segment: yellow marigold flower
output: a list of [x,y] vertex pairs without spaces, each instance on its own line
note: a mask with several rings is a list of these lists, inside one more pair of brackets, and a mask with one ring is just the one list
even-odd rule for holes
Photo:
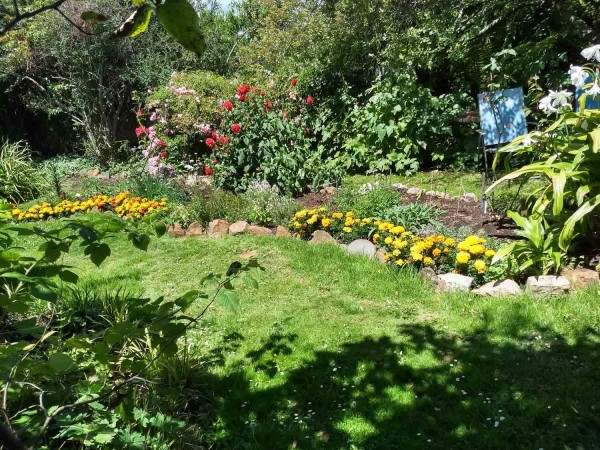
[[345,233],[350,233],[352,232],[352,228],[350,227],[344,227],[343,230]]
[[388,253],[384,254],[384,260],[387,261],[388,261],[392,258],[392,254],[391,253]]
[[392,253],[393,255],[397,257],[401,255],[401,251],[397,249],[395,249]]
[[470,254],[466,252],[462,251],[458,253],[456,257],[456,261],[460,264],[467,264],[470,259]]
[[306,222],[307,224],[312,225],[316,223],[318,219],[318,215],[314,214],[316,215],[312,215]]
[[435,248],[432,252],[433,256],[435,257],[439,257],[442,253],[442,252],[439,248]]
[[480,244],[477,244],[470,247],[469,252],[473,255],[479,255],[484,254],[485,250],[484,246]]
[[378,220],[374,222],[374,226],[379,227],[379,226],[382,222],[379,220]]
[[482,274],[486,272],[487,268],[486,264],[484,261],[480,260],[476,260],[473,265],[473,266],[477,271],[480,274]]
[[396,262],[397,265],[400,266],[404,265],[405,263],[406,262],[402,259],[398,259]]
[[423,260],[424,258],[422,254],[418,253],[411,253],[411,257],[412,257],[414,261],[418,262]]
[[295,220],[294,224],[293,224],[296,229],[300,229],[302,226],[300,222],[296,221]]
[[14,216],[18,216],[23,212],[19,209],[15,209],[13,210],[12,211],[12,215]]
[[344,217],[343,213],[336,212],[331,215],[333,219],[337,219],[338,220],[343,218]]
[[444,254],[448,254],[450,253],[450,249],[449,248],[445,248],[443,251]]
[[423,247],[426,249],[431,249],[433,247],[434,243],[434,242],[428,239],[428,240],[423,241]]
[[327,218],[325,218],[321,220],[321,223],[324,228],[328,228],[331,224],[331,220]]
[[363,224],[370,224],[372,221],[372,219],[368,218],[363,218],[362,220]]
[[349,210],[346,214],[346,217],[349,218],[353,218],[355,214],[354,212],[350,211]]
[[419,245],[413,245],[410,249],[410,251],[411,253],[420,254],[423,252],[423,247]]
[[444,241],[444,245],[448,247],[453,247],[457,244],[456,243],[455,239],[451,238],[448,238]]
[[423,259],[423,263],[428,266],[429,264],[430,266],[433,262],[433,259],[430,257],[426,257]]
[[392,244],[394,240],[393,238],[388,236],[384,241],[386,245],[388,245]]
[[396,226],[391,228],[390,232],[395,235],[400,235],[405,231],[404,227],[400,226]]
[[401,236],[401,237],[405,238],[410,236],[410,233],[406,231],[402,233]]
[[470,250],[471,244],[470,245],[467,241],[463,241],[459,243],[457,247],[459,250],[460,251],[468,252]]
[[297,212],[295,215],[296,218],[305,218],[307,216],[308,212],[307,210],[304,210]]
[[322,207],[317,211],[322,212],[326,212],[327,210],[327,208],[323,207]]
[[373,240],[378,240],[380,238],[380,234],[379,233],[375,233],[373,236]]
[[491,258],[495,256],[496,254],[497,253],[493,250],[490,249],[485,252],[485,256]]

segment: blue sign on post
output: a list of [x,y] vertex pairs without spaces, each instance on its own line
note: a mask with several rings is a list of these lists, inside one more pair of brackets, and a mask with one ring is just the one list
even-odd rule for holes
[[[587,96],[585,105],[585,109],[600,109],[600,96],[593,97],[591,96]],[[584,93],[582,87],[577,87],[576,90],[575,102],[576,104],[576,111],[579,111],[580,105],[579,107],[579,102],[580,98]],[[587,85],[593,81],[590,75],[588,74],[585,80],[585,85]]]
[[527,126],[524,111],[524,97],[522,88],[514,88],[495,92],[478,94],[478,98],[481,128],[485,146],[498,146],[512,141],[518,137],[527,133]]

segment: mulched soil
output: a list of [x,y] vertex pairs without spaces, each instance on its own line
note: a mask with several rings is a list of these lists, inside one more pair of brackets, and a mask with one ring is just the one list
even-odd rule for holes
[[[515,231],[517,229],[511,221],[504,217],[482,214],[481,202],[467,202],[458,198],[453,198],[449,200],[426,196],[427,195],[415,196],[404,193],[401,198],[401,202],[406,204],[411,203],[423,203],[439,208],[445,212],[440,219],[446,226],[453,227],[468,227],[475,233],[485,233],[490,236],[501,238],[516,238]],[[331,206],[333,198],[332,194],[325,192],[315,192],[306,194],[298,199],[301,204],[306,208],[313,208],[323,206]]]

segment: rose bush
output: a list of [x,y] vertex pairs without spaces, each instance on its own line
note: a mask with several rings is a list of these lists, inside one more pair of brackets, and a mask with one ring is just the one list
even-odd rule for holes
[[312,130],[316,106],[314,98],[301,94],[298,79],[292,79],[286,87],[282,88],[272,84],[266,88],[252,87],[248,84],[243,84],[238,87],[235,97],[221,102],[220,107],[220,119],[205,142],[206,146],[212,150],[211,156],[205,159],[204,173],[214,175],[217,186],[235,192],[246,191],[254,181],[265,181],[288,194],[295,194],[305,191],[314,180],[322,165],[321,159],[314,151],[315,145]]

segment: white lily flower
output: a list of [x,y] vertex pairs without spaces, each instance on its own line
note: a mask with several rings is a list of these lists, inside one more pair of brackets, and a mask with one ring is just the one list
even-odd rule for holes
[[591,88],[586,91],[586,94],[590,95],[596,97],[594,96],[600,95],[600,85],[598,84],[598,80],[596,80]]
[[575,66],[571,65],[568,74],[570,75],[572,84],[580,89],[585,83],[585,81],[588,75],[584,68],[579,66]]
[[584,49],[581,53],[581,55],[585,58],[589,60],[595,59],[596,61],[600,62],[600,44]]
[[573,94],[570,92],[565,90],[561,91],[554,91],[550,90],[549,95],[541,99],[539,106],[542,111],[548,113],[556,112],[559,108],[564,107],[571,107],[570,98]]
[[526,147],[533,145],[535,141],[532,138],[529,134],[525,136],[522,142],[523,146],[527,146]]

